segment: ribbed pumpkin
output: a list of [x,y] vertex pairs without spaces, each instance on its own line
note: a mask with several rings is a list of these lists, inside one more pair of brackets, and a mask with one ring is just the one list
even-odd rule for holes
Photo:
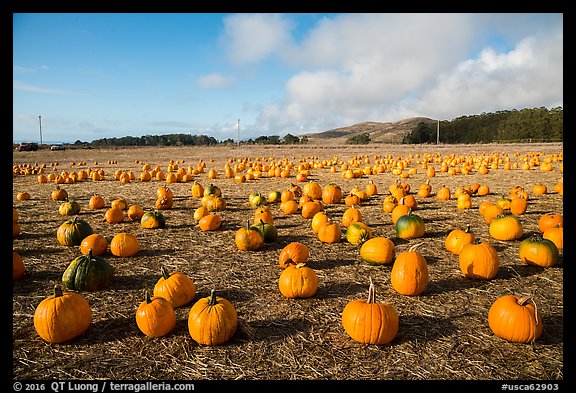
[[398,218],[395,224],[396,233],[399,238],[406,239],[419,238],[424,236],[425,230],[425,225],[423,220],[420,216],[413,213],[410,209],[408,213],[399,217]]
[[377,302],[376,297],[375,287],[370,278],[370,283],[367,299],[359,299],[348,302],[345,307],[342,313],[342,325],[347,334],[355,341],[365,344],[384,345],[389,343],[397,336],[399,328],[399,317],[394,307],[385,303]]
[[523,235],[523,230],[522,225],[517,216],[510,214],[500,214],[491,221],[489,225],[489,232],[491,237],[497,240],[501,240],[506,241],[520,239]]
[[429,275],[427,263],[424,256],[416,249],[423,244],[421,243],[412,246],[409,250],[404,251],[397,255],[392,268],[390,276],[390,280],[393,287],[399,294],[411,296],[415,296],[424,292],[427,288]]
[[301,213],[302,217],[308,219],[312,219],[316,213],[317,213],[322,210],[322,206],[318,201],[314,200],[315,201],[309,201],[304,203],[301,208]]
[[523,195],[519,195],[515,197],[514,196],[511,200],[510,207],[510,212],[514,215],[521,215],[526,213],[527,207],[527,200]]
[[235,243],[238,249],[244,251],[254,251],[259,250],[263,247],[264,243],[264,239],[263,235],[260,230],[253,226],[251,226],[249,221],[247,221],[246,225],[238,229],[235,234]]
[[161,297],[151,297],[148,291],[146,291],[146,299],[138,306],[135,317],[138,328],[147,336],[152,337],[161,337],[166,335],[172,331],[176,325],[176,315],[174,309],[169,301]]
[[519,258],[525,263],[529,265],[544,267],[551,267],[557,264],[559,257],[559,251],[555,243],[550,240],[545,238],[541,234],[535,233],[532,236],[525,239],[519,244]]
[[85,220],[74,217],[73,219],[69,220],[61,224],[57,230],[57,239],[60,244],[68,246],[79,246],[84,238],[94,233],[92,227]]
[[463,247],[473,242],[476,236],[470,231],[470,224],[467,224],[465,230],[459,229],[455,229],[451,231],[447,236],[445,240],[445,249],[458,256]]
[[153,210],[155,211],[150,211],[143,214],[140,220],[140,226],[145,229],[151,229],[164,228],[166,224],[166,220],[164,215],[157,210]]
[[309,248],[304,244],[300,242],[291,242],[282,249],[279,255],[279,263],[282,268],[286,268],[291,265],[294,265],[304,263],[304,264],[308,261],[309,255]]
[[81,210],[81,206],[80,205],[77,201],[73,200],[66,200],[60,204],[58,211],[60,215],[71,216],[79,214]]
[[196,290],[197,288],[193,280],[184,274],[179,272],[169,272],[163,265],[161,268],[161,276],[156,283],[153,290],[153,297],[161,297],[170,302],[173,308],[177,308],[191,302],[196,295]]
[[498,298],[491,306],[488,313],[488,319],[489,327],[495,335],[510,342],[523,343],[532,343],[541,336],[543,329],[543,322],[541,316],[537,313],[537,309],[530,296],[509,295],[505,295]]
[[345,237],[347,241],[351,244],[356,246],[360,246],[366,241],[372,238],[372,231],[365,223],[361,222],[355,222],[357,223],[350,224],[347,228],[345,232]]
[[495,248],[488,243],[477,238],[471,243],[462,248],[459,255],[459,263],[461,272],[465,278],[490,279],[495,277],[499,269],[499,257]]
[[238,323],[237,313],[233,304],[228,300],[216,295],[216,291],[212,288],[210,296],[200,299],[191,307],[188,319],[188,327],[191,337],[199,344],[207,345],[211,346],[224,344],[232,338],[236,331]]
[[110,243],[110,249],[111,253],[115,256],[122,257],[130,257],[136,255],[140,249],[140,243],[136,236],[130,233],[123,232],[125,233],[119,233],[114,236]]
[[360,246],[360,258],[366,263],[370,265],[387,265],[393,263],[396,251],[394,243],[389,238],[378,236],[367,240]]
[[297,264],[289,264],[281,273],[279,279],[279,290],[286,298],[308,298],[313,296],[316,294],[318,287],[318,278],[314,270],[303,263],[299,263]]
[[62,282],[65,287],[72,290],[83,291],[98,291],[108,287],[114,276],[114,268],[110,265],[106,259],[92,254],[92,250],[89,250],[88,254],[79,256],[72,261],[63,273]]
[[46,298],[39,303],[35,310],[33,319],[35,330],[41,338],[50,343],[61,343],[69,341],[85,333],[88,329],[91,321],[92,315],[90,307],[87,301],[81,294],[69,292],[63,292],[60,285],[56,284],[54,288],[54,294]]

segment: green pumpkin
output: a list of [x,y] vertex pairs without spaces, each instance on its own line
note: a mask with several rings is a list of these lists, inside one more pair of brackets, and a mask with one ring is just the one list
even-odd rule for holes
[[259,224],[252,225],[255,227],[263,234],[265,244],[266,243],[272,243],[278,239],[278,233],[277,228],[273,225],[262,220],[261,219]]
[[154,229],[159,228],[164,228],[166,223],[165,217],[160,211],[154,210],[155,211],[146,212],[141,218],[140,224],[142,228]]
[[62,277],[62,282],[68,289],[82,291],[97,291],[103,289],[110,283],[114,275],[114,269],[104,258],[92,255],[92,250],[90,249],[88,254],[79,256],[72,261],[65,271]]
[[363,245],[366,241],[372,238],[372,232],[370,228],[365,224],[361,222],[357,222],[349,225],[346,230],[345,237],[347,241],[351,244],[359,247]]
[[56,232],[57,240],[62,244],[68,246],[79,246],[84,238],[94,233],[90,225],[85,221],[76,217],[67,221],[60,225]]
[[412,209],[405,215],[399,217],[395,225],[397,237],[404,239],[419,238],[424,236],[425,230],[425,226],[422,218],[417,215],[412,213]]
[[61,204],[59,208],[59,213],[62,215],[72,216],[80,213],[81,207],[79,203],[76,201],[72,200],[70,201],[66,201]]

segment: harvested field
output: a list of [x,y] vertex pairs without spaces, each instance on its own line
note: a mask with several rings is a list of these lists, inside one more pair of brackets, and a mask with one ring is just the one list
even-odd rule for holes
[[[37,335],[33,322],[35,307],[51,294],[69,263],[80,254],[79,248],[63,246],[56,239],[56,229],[68,218],[58,213],[59,203],[50,199],[55,183],[38,184],[37,173],[13,177],[13,206],[18,212],[21,231],[12,244],[25,263],[25,276],[13,283],[13,377],[17,380],[332,380],[509,380],[560,381],[564,380],[563,287],[563,251],[556,266],[545,268],[529,266],[520,261],[518,250],[521,240],[538,231],[538,219],[547,212],[563,213],[563,198],[552,189],[562,178],[563,144],[524,145],[411,146],[385,145],[360,147],[330,146],[201,148],[179,147],[13,152],[13,164],[47,165],[44,173],[103,168],[104,181],[85,180],[59,185],[83,207],[78,216],[109,241],[120,231],[135,234],[142,246],[134,257],[103,256],[115,267],[115,276],[108,288],[95,292],[82,292],[92,310],[92,323],[85,334],[65,344],[48,344]],[[250,193],[285,189],[296,183],[294,168],[301,162],[337,161],[337,172],[331,173],[330,166],[311,168],[309,178],[324,186],[332,182],[341,186],[345,196],[355,187],[363,189],[371,179],[379,192],[360,204],[363,220],[375,235],[391,238],[398,254],[418,242],[429,268],[429,284],[423,295],[411,297],[398,294],[390,284],[391,265],[373,266],[361,261],[358,248],[345,241],[329,244],[320,242],[311,227],[311,221],[299,214],[285,215],[276,203],[270,203],[279,237],[258,251],[239,251],[234,242],[235,233],[255,213],[247,198]],[[175,196],[173,208],[162,211],[166,218],[165,229],[144,229],[134,220],[111,225],[104,221],[104,209],[90,210],[87,203],[94,193],[104,197],[107,209],[113,199],[123,197],[147,211],[154,210],[157,188],[166,184],[164,180],[139,181],[143,163],[166,170],[170,160],[185,168],[206,162],[205,171],[193,177],[205,187],[211,183],[219,187],[228,207],[220,212],[222,228],[204,233],[196,225],[193,215],[201,200],[191,196],[191,181],[168,184]],[[426,230],[422,239],[398,239],[390,215],[381,209],[389,187],[401,178],[389,170],[352,179],[342,178],[341,164],[358,157],[363,167],[385,157],[411,159],[404,172],[417,167],[417,172],[404,179],[415,194],[419,185],[430,179],[432,195],[418,200],[417,213],[424,219]],[[135,321],[136,308],[159,278],[161,266],[189,275],[197,286],[197,295],[192,303],[176,309],[177,325],[169,335],[151,339],[140,332]],[[370,276],[375,284],[377,301],[390,304],[398,311],[400,323],[397,337],[387,345],[366,345],[353,341],[342,328],[341,315],[347,302],[367,297]],[[526,293],[532,295],[543,321],[542,337],[530,344],[510,343],[492,334],[486,318],[491,304],[503,294]],[[220,346],[199,346],[189,335],[187,321],[192,304],[213,290],[236,306],[239,322],[234,338]],[[463,278],[457,257],[445,249],[444,242],[450,230],[470,225],[476,236],[489,242],[498,251],[500,267],[495,279],[487,280]],[[277,290],[280,267],[277,259],[282,248],[294,240],[305,244],[311,249],[308,264],[319,275],[318,293],[308,299],[287,299]],[[477,207],[485,200],[494,202],[518,184],[530,194],[526,213],[519,216],[524,232],[522,239],[507,241],[493,240]],[[439,162],[433,162],[437,175],[429,179],[419,160],[424,154],[444,157],[499,157],[520,164],[535,156],[541,163],[551,156],[552,171],[542,171],[540,167],[503,169],[503,164],[484,175],[474,168],[469,174],[441,172]],[[270,177],[267,172],[242,184],[224,176],[224,165],[244,160],[248,162],[294,162],[291,178]],[[456,200],[442,201],[435,198],[436,191],[444,185],[452,190],[475,183],[489,186],[491,193],[485,196],[472,195],[472,209],[456,209]],[[125,185],[113,177],[116,170],[133,171],[137,178]],[[342,203],[326,206],[326,210],[339,220],[347,206]],[[534,195],[531,188],[540,182],[549,188],[544,195]],[[16,200],[22,190],[32,195],[28,201]],[[207,172],[214,167],[218,172],[217,179],[208,179]]]

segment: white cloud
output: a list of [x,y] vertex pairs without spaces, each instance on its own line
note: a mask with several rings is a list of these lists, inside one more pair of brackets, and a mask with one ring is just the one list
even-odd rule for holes
[[490,48],[484,49],[477,58],[461,62],[453,69],[440,76],[436,85],[423,93],[419,99],[413,102],[415,109],[421,112],[429,108],[428,112],[432,111],[435,116],[443,118],[450,118],[465,114],[488,112],[504,109],[544,106],[561,106],[563,94],[563,44],[562,27],[548,35],[538,35],[527,37],[518,42],[514,49],[506,53],[498,53]]
[[290,44],[291,36],[292,22],[287,18],[279,14],[235,14],[224,19],[224,32],[222,37],[222,41],[225,46],[229,57],[233,63],[242,65],[255,63],[261,61],[270,55],[281,52],[286,46]]
[[407,14],[400,17],[396,14],[345,14],[331,19],[324,19],[311,31],[303,42],[285,46],[285,50],[279,54],[285,61],[302,68],[285,83],[284,101],[265,104],[258,118],[261,129],[271,131],[288,126],[306,131],[319,131],[365,121],[395,121],[406,117],[415,116],[449,119],[470,113],[537,106],[562,105],[562,91],[563,37],[562,26],[530,36],[526,35],[507,51],[485,46],[476,57],[468,60],[472,46],[477,45],[480,36],[479,25],[473,14]]
[[218,72],[214,72],[206,75],[204,75],[197,79],[197,85],[202,88],[225,88],[229,87],[234,84],[235,78],[231,76],[226,76]]

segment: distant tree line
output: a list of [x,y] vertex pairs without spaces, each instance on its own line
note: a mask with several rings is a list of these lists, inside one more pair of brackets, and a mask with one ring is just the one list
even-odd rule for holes
[[[440,121],[439,143],[455,144],[534,142],[563,141],[563,107],[556,107],[549,110],[543,107],[529,109],[515,110],[507,110],[460,117],[447,121]],[[180,134],[148,135],[138,137],[128,136],[97,139],[90,142],[84,142],[77,140],[73,145],[77,147],[155,146],[209,146],[222,144],[231,145],[238,143],[231,139],[220,141],[211,136],[187,134]],[[404,136],[401,144],[417,144],[436,143],[438,126],[436,123],[419,122],[414,129]],[[240,144],[277,145],[292,145],[309,143],[307,136],[298,137],[289,133],[282,137],[276,135],[266,136],[240,141]],[[372,143],[369,132],[350,136],[345,144],[367,144]]]
[[[129,146],[209,146],[221,144],[236,144],[231,138],[223,141],[217,141],[214,137],[205,135],[181,134],[165,134],[163,135],[148,135],[137,137],[130,136],[96,139],[89,143],[78,140],[72,145],[87,147],[106,147]],[[269,136],[260,136],[254,140],[250,139],[239,142],[242,144],[284,144],[288,145],[297,144],[304,144],[308,142],[307,136],[299,137],[289,134],[281,138],[277,135]]]
[[[563,141],[563,107],[556,107],[549,110],[544,107],[529,109],[499,111],[492,113],[484,113],[477,115],[459,117],[449,121],[441,121],[439,125],[439,143],[460,144],[489,143],[498,142],[502,143],[525,142]],[[402,143],[409,144],[437,143],[438,125],[420,122],[411,132],[404,137]]]

